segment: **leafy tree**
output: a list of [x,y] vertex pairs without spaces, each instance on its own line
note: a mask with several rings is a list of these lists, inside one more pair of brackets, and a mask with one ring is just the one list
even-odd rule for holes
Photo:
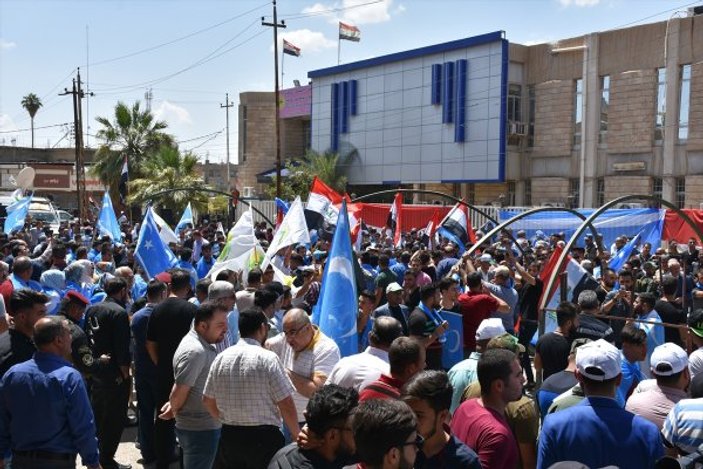
[[114,118],[112,122],[104,117],[96,117],[97,122],[103,127],[96,133],[96,137],[103,142],[98,149],[95,155],[91,173],[99,178],[102,183],[109,187],[112,193],[116,193],[116,189],[119,182],[124,156],[128,157],[128,164],[130,179],[138,179],[145,175],[145,166],[150,156],[156,154],[163,146],[175,148],[175,143],[172,136],[164,132],[167,127],[165,122],[156,120],[151,112],[147,110],[141,111],[139,100],[129,107],[124,102],[118,102],[115,108]]
[[195,209],[201,212],[207,211],[209,194],[192,190],[180,190],[155,196],[156,193],[173,188],[206,188],[202,177],[196,172],[197,156],[191,153],[181,153],[177,148],[170,146],[162,146],[158,151],[147,159],[143,164],[142,177],[130,180],[130,193],[127,203],[142,204],[151,201],[180,214],[190,201]]
[[30,116],[31,122],[31,143],[33,149],[34,147],[34,118],[39,109],[43,104],[40,99],[37,95],[33,93],[29,93],[28,95],[24,96],[21,102],[22,107],[26,109]]
[[[347,178],[342,168],[357,155],[355,151],[344,157],[332,152],[320,153],[309,149],[301,159],[288,161],[285,166],[289,174],[282,182],[282,198],[289,201],[299,195],[306,200],[314,176],[316,176],[326,184],[341,194],[346,193]],[[275,197],[276,193],[276,176],[266,191],[270,197]]]

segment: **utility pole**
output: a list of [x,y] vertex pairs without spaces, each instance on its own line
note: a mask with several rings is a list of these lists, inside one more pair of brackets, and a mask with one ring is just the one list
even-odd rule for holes
[[[76,183],[78,202],[79,218],[81,222],[86,219],[85,190],[85,168],[83,155],[82,116],[82,107],[81,100],[85,95],[81,87],[80,69],[78,67],[77,77],[73,79],[72,88],[70,92],[66,87],[63,93],[58,94],[61,96],[72,95],[73,101],[74,123],[75,145],[76,167]],[[88,94],[92,96],[93,92]]]
[[281,194],[281,146],[279,118],[280,101],[279,96],[279,84],[278,61],[278,28],[286,28],[285,22],[278,23],[276,0],[273,0],[273,23],[265,22],[262,16],[262,25],[272,27],[274,35],[274,68],[275,90],[275,123],[276,145],[276,196],[280,198]]
[[146,92],[145,93],[146,111],[149,112],[151,111],[151,107],[153,96],[152,88],[148,88]]
[[229,109],[235,105],[229,101],[228,94],[226,92],[226,99],[224,105],[220,104],[220,108],[225,108],[226,112],[226,166],[227,164],[226,171],[227,185],[226,190],[230,190],[230,152],[230,147],[229,140],[230,136],[229,125]]

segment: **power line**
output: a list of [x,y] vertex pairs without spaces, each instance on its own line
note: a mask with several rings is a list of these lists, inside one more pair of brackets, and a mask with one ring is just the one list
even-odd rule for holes
[[[35,127],[34,130],[57,127],[68,125],[72,124],[68,122],[65,123],[57,124],[56,124],[45,126]],[[12,133],[29,131],[33,130],[30,128],[23,128],[25,129],[6,130],[0,131],[0,133]]]
[[325,15],[332,13],[349,10],[366,6],[385,2],[382,0],[374,0],[362,4],[354,5],[347,7],[343,7],[312,11],[308,13],[292,14],[291,15],[283,14],[280,16],[285,16],[286,20],[295,19]]
[[91,63],[90,66],[97,66],[121,60],[139,55],[148,52],[170,45],[209,31],[247,15],[257,10],[267,6],[268,2],[258,6],[220,22],[180,37],[157,45],[148,47],[137,51],[113,58]]
[[217,131],[204,135],[188,139],[176,141],[177,144],[185,143],[202,139],[210,137],[215,136],[223,132],[224,129],[220,129],[222,130]]

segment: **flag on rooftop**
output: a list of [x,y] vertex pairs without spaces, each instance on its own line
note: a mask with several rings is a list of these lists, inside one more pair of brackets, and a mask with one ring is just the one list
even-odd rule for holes
[[360,30],[356,26],[345,23],[339,21],[339,39],[347,40],[355,42],[360,42]]
[[283,40],[283,53],[297,57],[301,56],[301,49],[298,47],[289,42],[284,39]]

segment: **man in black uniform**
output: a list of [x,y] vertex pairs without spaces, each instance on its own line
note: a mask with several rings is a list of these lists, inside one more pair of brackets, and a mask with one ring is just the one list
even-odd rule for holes
[[81,320],[90,301],[82,294],[75,290],[69,290],[62,301],[57,316],[62,316],[66,318],[71,332],[71,360],[75,368],[79,370],[84,376],[95,373],[99,374],[107,370],[110,365],[110,356],[106,354],[101,355],[98,359],[94,358],[91,345],[85,332],[79,325]]
[[9,304],[9,313],[12,318],[13,326],[8,330],[0,334],[0,379],[11,366],[28,360],[32,358],[36,348],[31,338],[33,333],[34,324],[40,319],[46,315],[48,297],[42,293],[29,289],[19,289],[12,292]]
[[127,282],[122,278],[116,277],[105,282],[105,292],[108,296],[103,302],[93,305],[86,311],[85,330],[91,343],[94,358],[104,354],[111,356],[108,365],[91,374],[91,402],[95,418],[100,454],[100,462],[103,469],[127,469],[132,466],[118,464],[114,458],[127,418],[127,408],[131,384],[129,372],[130,364],[130,335],[129,318],[124,306],[128,298]]

